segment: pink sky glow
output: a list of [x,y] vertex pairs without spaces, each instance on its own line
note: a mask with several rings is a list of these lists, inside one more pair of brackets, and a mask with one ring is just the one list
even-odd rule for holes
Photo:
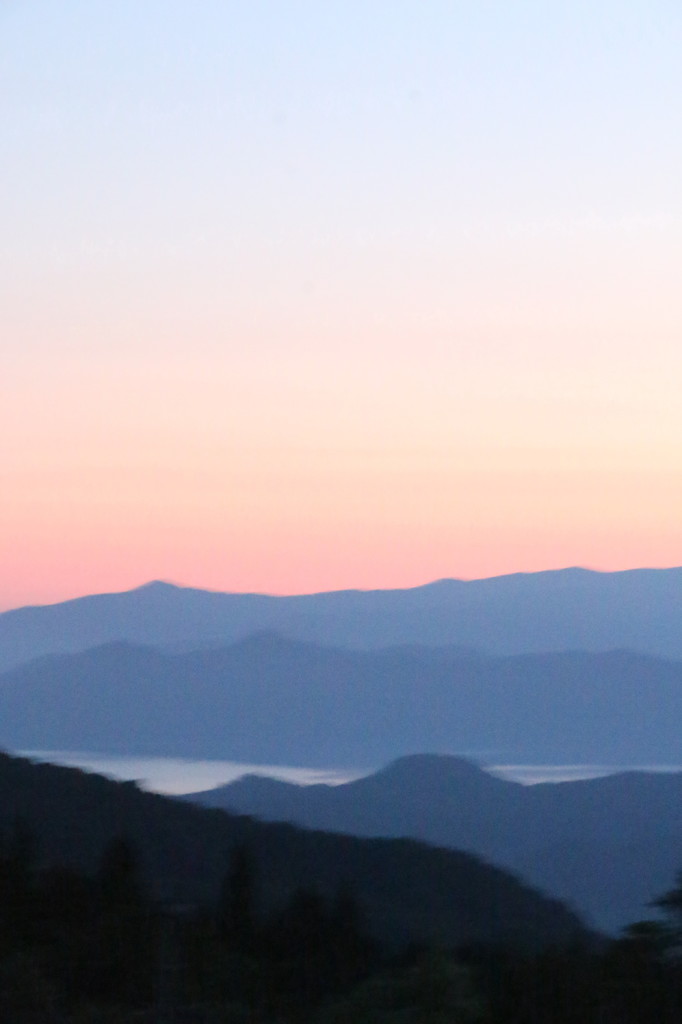
[[447,576],[469,578],[578,565],[607,570],[682,564],[682,309],[679,280],[682,246],[681,138],[676,120],[682,81],[682,16],[667,2],[496,5],[408,4],[285,5],[122,1],[110,4],[18,4],[0,9],[4,154],[0,172],[4,208],[0,257],[0,609],[128,588],[156,578],[213,589],[278,593],[412,586]]

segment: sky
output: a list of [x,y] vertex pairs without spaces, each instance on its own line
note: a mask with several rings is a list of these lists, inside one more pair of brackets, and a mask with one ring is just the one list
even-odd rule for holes
[[682,9],[677,0],[342,0],[44,0],[0,0],[0,609],[131,587],[156,578],[212,589],[280,593],[411,586],[446,576],[469,578],[578,565],[607,570],[682,564],[682,220],[680,98],[682,91]]

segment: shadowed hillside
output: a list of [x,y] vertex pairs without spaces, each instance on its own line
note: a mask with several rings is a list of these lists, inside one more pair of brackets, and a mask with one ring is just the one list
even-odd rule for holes
[[466,752],[508,763],[681,764],[680,723],[682,719],[682,664],[625,652],[528,655],[500,658],[466,654],[458,650],[406,648],[362,652],[322,647],[263,633],[227,647],[173,655],[118,642],[79,654],[47,657],[0,675],[0,745],[12,750],[82,750],[224,759],[254,763],[369,769],[401,755],[423,751]]
[[497,778],[458,757],[416,756],[401,759],[376,774],[338,786],[299,786],[250,774],[226,786],[187,797],[206,806],[224,807],[261,817],[366,836],[409,836],[441,845],[468,850],[511,869],[544,890],[569,902],[600,929],[616,930],[646,914],[646,904],[665,888],[682,856],[682,773],[625,773],[597,779],[527,786]]
[[156,897],[178,903],[216,901],[231,851],[238,845],[250,850],[262,881],[261,897],[265,910],[282,906],[300,886],[331,897],[344,887],[354,893],[374,935],[396,946],[409,941],[470,942],[511,942],[522,948],[569,942],[582,933],[579,920],[564,907],[523,886],[508,874],[463,853],[433,848],[408,840],[363,840],[320,832],[303,831],[287,825],[268,825],[141,791],[132,783],[117,783],[92,774],[0,755],[0,832],[7,831],[18,818],[37,839],[42,864],[63,864],[94,873],[109,842],[124,834],[138,852],[143,872]]

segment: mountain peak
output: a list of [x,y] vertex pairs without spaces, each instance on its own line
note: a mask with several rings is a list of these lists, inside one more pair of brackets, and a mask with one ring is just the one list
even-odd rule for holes
[[470,759],[455,755],[428,753],[426,754],[414,754],[403,756],[391,762],[376,774],[402,780],[409,778],[424,780],[448,779],[455,776],[473,778],[489,775],[485,769]]
[[149,581],[134,589],[138,591],[166,591],[170,590],[175,591],[183,589],[180,585],[167,581],[158,579]]

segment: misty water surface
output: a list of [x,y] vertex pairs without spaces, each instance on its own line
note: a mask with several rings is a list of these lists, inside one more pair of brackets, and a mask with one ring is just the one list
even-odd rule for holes
[[[137,780],[143,788],[164,794],[177,795],[211,788],[230,782],[247,773],[254,773],[306,785],[318,783],[339,784],[370,774],[382,766],[371,769],[330,769],[283,765],[251,764],[225,760],[210,760],[156,757],[136,757],[85,751],[62,751],[24,750],[16,753],[37,760],[81,768],[99,773],[118,780]],[[561,765],[521,764],[490,764],[485,767],[494,774],[526,784],[594,778],[629,770],[652,771],[681,771],[682,765],[606,765],[584,764]]]

